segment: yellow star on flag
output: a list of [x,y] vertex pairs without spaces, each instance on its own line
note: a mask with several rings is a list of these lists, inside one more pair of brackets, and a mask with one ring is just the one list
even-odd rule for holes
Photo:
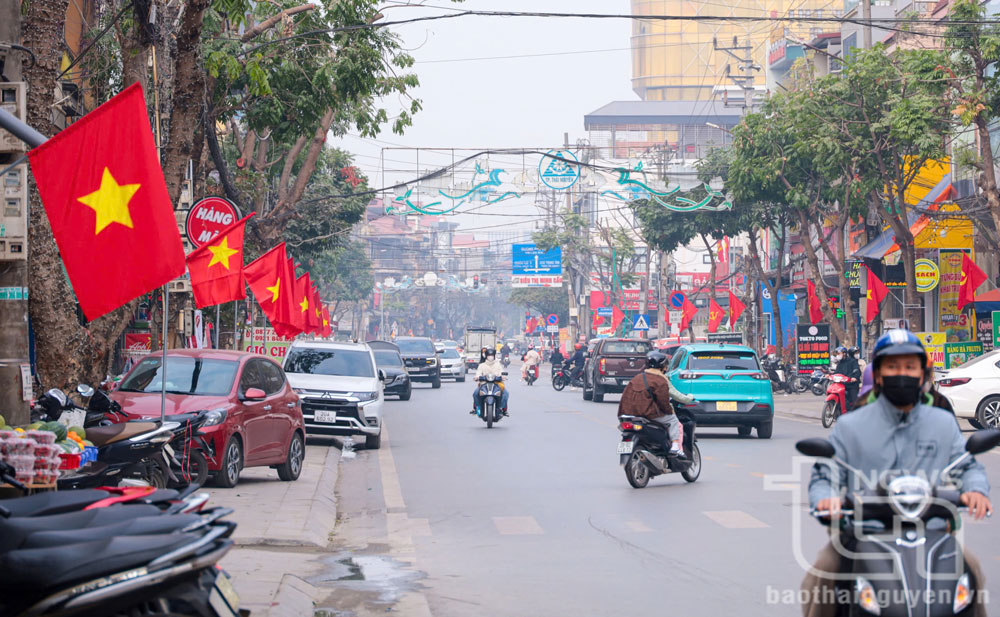
[[214,255],[208,265],[210,267],[217,264],[221,264],[225,269],[230,270],[229,261],[231,257],[239,252],[239,250],[228,247],[228,237],[223,237],[222,241],[218,244],[213,246],[211,244],[207,249]]
[[119,184],[113,176],[107,167],[105,167],[102,176],[100,188],[96,191],[77,198],[80,202],[93,209],[96,215],[94,235],[97,235],[112,223],[117,223],[131,229],[134,227],[130,216],[129,205],[130,200],[140,188],[141,184]]
[[308,298],[303,298],[302,302],[300,303],[301,311],[304,313],[309,307]]
[[276,302],[279,296],[280,284],[280,277],[276,279],[275,285],[271,287],[267,287],[266,290],[272,292],[272,302]]

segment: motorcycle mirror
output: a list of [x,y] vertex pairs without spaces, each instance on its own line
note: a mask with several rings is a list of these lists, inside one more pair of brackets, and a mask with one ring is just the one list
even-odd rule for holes
[[503,371],[502,374],[502,376],[507,376],[508,374],[508,372],[507,371]]
[[807,456],[823,458],[833,458],[835,454],[834,446],[827,440],[822,438],[810,438],[801,440],[796,443],[796,449],[801,453]]
[[76,388],[77,392],[82,396],[86,398],[91,398],[94,394],[94,389],[90,386],[86,384],[81,383]]
[[994,429],[979,430],[972,434],[967,441],[966,446],[966,451],[973,455],[980,454],[989,450],[1000,444],[1000,430]]

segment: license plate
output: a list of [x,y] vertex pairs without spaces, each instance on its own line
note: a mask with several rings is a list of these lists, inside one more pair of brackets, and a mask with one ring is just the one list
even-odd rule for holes
[[716,411],[738,411],[737,402],[733,401],[718,401],[716,404]]
[[324,410],[315,410],[314,420],[319,423],[335,423],[337,420],[337,416],[336,412],[332,411]]
[[215,583],[214,587],[209,597],[209,603],[218,614],[224,616],[237,615],[239,608],[239,598],[228,577],[224,572],[219,571]]
[[631,454],[633,450],[634,446],[634,441],[623,441],[618,444],[618,454]]

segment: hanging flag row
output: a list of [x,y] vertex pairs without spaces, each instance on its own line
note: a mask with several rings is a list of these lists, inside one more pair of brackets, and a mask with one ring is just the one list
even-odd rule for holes
[[253,213],[220,232],[215,238],[186,256],[153,138],[142,88],[137,82],[27,154],[63,265],[86,319],[91,321],[163,285],[189,271],[197,308],[245,299],[245,280],[279,335],[290,337],[302,332],[330,336],[330,316],[307,273],[296,279],[294,263],[287,257],[284,242],[243,268],[244,226]]

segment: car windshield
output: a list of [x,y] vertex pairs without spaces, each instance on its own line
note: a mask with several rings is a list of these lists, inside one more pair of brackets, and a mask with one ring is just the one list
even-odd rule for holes
[[402,353],[423,354],[435,354],[435,349],[434,344],[428,339],[401,339],[396,341],[396,342]]
[[339,349],[291,349],[285,361],[284,369],[286,373],[298,373],[354,377],[366,377],[370,378],[375,376],[369,352],[361,350]]
[[404,365],[398,352],[391,350],[374,350],[374,354],[377,366],[380,367],[400,367]]
[[451,348],[447,348],[440,354],[442,358],[449,359],[460,359],[461,355],[457,351],[456,349]]
[[646,354],[650,352],[652,348],[650,342],[632,341],[608,341],[604,347],[601,353],[622,354]]
[[755,371],[759,370],[756,358],[752,352],[725,351],[704,351],[692,353],[687,366],[688,370],[717,371],[733,370],[738,371]]
[[[238,361],[168,356],[165,385],[167,393],[211,396],[224,396],[230,393],[238,367]],[[161,356],[144,358],[122,383],[118,390],[125,392],[160,392],[164,385],[162,381]]]

